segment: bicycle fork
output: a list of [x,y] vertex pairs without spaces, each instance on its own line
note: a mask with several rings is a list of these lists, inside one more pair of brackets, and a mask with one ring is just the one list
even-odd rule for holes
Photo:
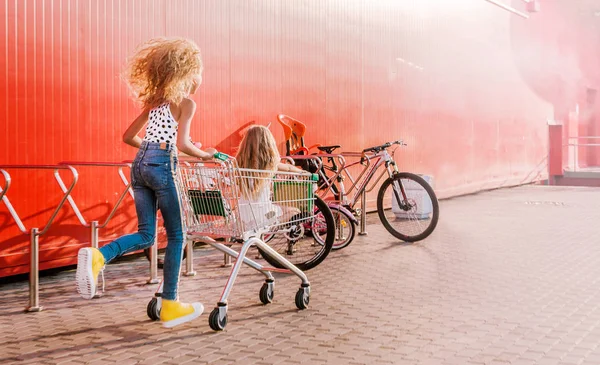
[[393,179],[398,172],[398,170],[395,161],[391,160],[386,161],[386,168],[388,172],[390,178],[392,178],[392,190],[397,203],[399,208],[406,211],[410,210],[408,199],[406,192],[403,185],[400,180]]

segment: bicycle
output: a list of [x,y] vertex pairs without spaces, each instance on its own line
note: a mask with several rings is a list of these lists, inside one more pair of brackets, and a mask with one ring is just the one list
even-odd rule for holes
[[[313,163],[310,171],[316,170],[320,177],[319,188],[322,198],[332,192],[333,198],[328,205],[334,216],[336,223],[336,238],[332,250],[338,250],[348,246],[354,239],[358,216],[362,213],[355,206],[363,194],[374,189],[386,172],[388,176],[379,189],[377,197],[377,209],[380,220],[388,232],[398,239],[408,242],[415,242],[423,240],[433,232],[439,220],[439,202],[430,184],[420,176],[412,173],[399,171],[393,157],[395,150],[390,154],[387,149],[393,145],[406,146],[402,139],[365,149],[360,153],[344,153],[340,155],[332,155],[340,145],[316,147],[324,153],[310,156],[290,156],[294,159],[319,159],[321,163]],[[336,156],[349,157],[360,157],[359,161],[346,165],[345,161],[340,167],[335,161]],[[356,179],[352,175],[349,169],[360,164],[364,166]],[[353,183],[347,191],[344,183],[346,177]],[[368,188],[381,166],[386,167]],[[323,157],[329,164],[322,164]]]

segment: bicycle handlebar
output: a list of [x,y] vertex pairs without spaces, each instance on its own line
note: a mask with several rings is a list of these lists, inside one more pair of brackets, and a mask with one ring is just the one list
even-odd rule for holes
[[363,153],[368,152],[376,152],[376,153],[388,148],[393,145],[396,144],[403,146],[407,146],[406,145],[403,141],[404,140],[395,140],[397,141],[388,142],[382,145],[377,146],[373,147],[367,148],[362,151]]

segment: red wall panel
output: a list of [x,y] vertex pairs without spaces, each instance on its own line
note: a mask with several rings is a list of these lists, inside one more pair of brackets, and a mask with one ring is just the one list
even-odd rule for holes
[[[580,100],[586,88],[599,89],[600,33],[597,20],[586,13],[585,2],[543,1],[542,11],[525,20],[481,0],[441,1],[292,0],[236,1],[150,0],[61,0],[5,0],[0,6],[0,76],[0,164],[51,163],[68,160],[117,161],[134,158],[135,150],[121,143],[121,134],[138,112],[118,74],[138,44],[154,36],[182,36],[194,39],[202,49],[205,69],[202,86],[195,98],[199,106],[192,131],[193,139],[226,152],[233,152],[241,139],[241,132],[252,121],[264,124],[275,121],[276,114],[284,113],[307,123],[306,143],[342,144],[345,150],[355,150],[403,137],[410,145],[396,153],[402,169],[434,175],[438,194],[443,197],[524,182],[546,175],[547,118],[564,119]],[[14,182],[8,195],[28,226],[42,226],[61,194],[50,172],[10,171]],[[80,181],[73,194],[88,220],[106,218],[122,187],[114,168],[80,168]],[[52,229],[40,240],[43,268],[74,262],[77,248],[89,244],[89,230],[80,226],[69,206],[64,208]],[[4,206],[0,204],[0,276],[27,271],[28,237],[20,234]],[[129,197],[127,202],[101,236],[104,242],[135,229],[135,214]],[[282,131],[276,122],[271,127],[283,150]],[[514,7],[524,7],[524,1],[514,0]]]

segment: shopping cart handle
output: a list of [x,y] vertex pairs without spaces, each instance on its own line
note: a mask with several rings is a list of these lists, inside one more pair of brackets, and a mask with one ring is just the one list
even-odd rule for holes
[[216,152],[213,156],[213,158],[223,161],[227,161],[230,157],[230,156],[224,153],[220,152]]
[[311,180],[314,181],[318,181],[319,179],[319,175],[314,173],[313,173],[311,177]]

